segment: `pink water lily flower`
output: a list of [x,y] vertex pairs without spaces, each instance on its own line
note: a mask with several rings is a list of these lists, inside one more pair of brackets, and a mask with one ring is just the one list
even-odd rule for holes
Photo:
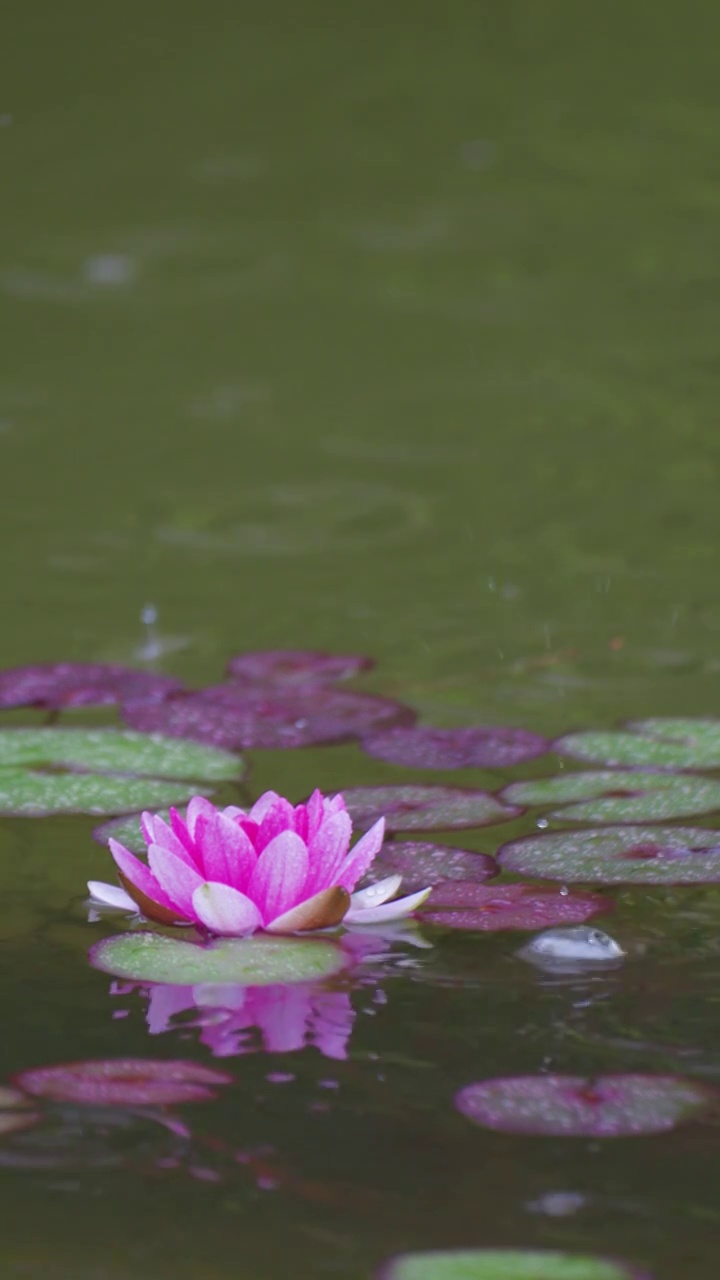
[[381,819],[350,849],[352,824],[342,796],[326,798],[317,789],[305,804],[294,806],[270,790],[247,812],[234,806],[219,810],[202,796],[191,799],[184,819],[171,808],[169,825],[159,816],[143,812],[141,826],[148,851],[146,864],[113,838],[108,841],[123,888],[92,881],[88,885],[92,899],[99,904],[140,913],[148,919],[165,924],[195,925],[216,935],[245,936],[260,930],[279,933],[309,931],[345,923],[379,923],[409,915],[429,896],[430,888],[391,902],[402,880],[395,875],[353,894],[354,887],[366,873],[382,846],[385,820]]

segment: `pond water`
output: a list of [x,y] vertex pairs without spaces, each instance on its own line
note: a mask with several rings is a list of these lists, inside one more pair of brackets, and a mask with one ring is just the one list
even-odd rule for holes
[[[253,648],[301,648],[372,654],[378,667],[352,686],[402,700],[435,725],[502,724],[553,736],[645,717],[713,715],[720,669],[718,434],[718,6],[699,0],[681,28],[675,7],[636,0],[589,9],[564,0],[433,6],[246,3],[93,5],[16,5],[3,26],[7,61],[0,88],[0,152],[3,176],[0,556],[5,591],[0,666],[64,660],[144,664],[195,686],[219,681],[228,655]],[[192,1138],[147,1115],[72,1110],[0,1147],[3,1274],[13,1280],[278,1280],[290,1276],[370,1280],[389,1257],[410,1250],[513,1247],[620,1257],[664,1280],[716,1275],[720,1133],[712,1115],[659,1133],[607,1137],[508,1132],[475,1124],[453,1104],[459,1090],[492,1077],[648,1073],[720,1085],[720,895],[712,886],[609,890],[617,910],[601,922],[628,954],[620,966],[597,972],[551,971],[515,956],[529,935],[435,929],[382,943],[340,993],[339,1020],[321,1034],[304,1004],[310,1043],[291,1050],[271,1038],[258,1003],[255,1039],[213,1040],[181,998],[171,1007],[88,966],[87,948],[120,926],[86,919],[84,880],[109,875],[90,817],[2,818],[2,1082],[27,1069],[77,1059],[180,1058],[230,1073],[214,1100],[178,1108]],[[249,753],[241,803],[272,787],[297,802],[311,791],[402,781],[497,788],[550,772],[547,760],[503,770],[417,771],[370,757],[356,744]],[[419,837],[492,855],[504,841],[538,832],[534,810],[509,824]],[[38,723],[35,713],[10,712],[3,723]],[[685,825],[718,826],[717,813]]]

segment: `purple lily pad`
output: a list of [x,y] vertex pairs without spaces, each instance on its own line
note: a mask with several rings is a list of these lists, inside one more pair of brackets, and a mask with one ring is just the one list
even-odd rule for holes
[[612,826],[578,831],[550,833],[522,838],[503,845],[497,856],[502,868],[519,874],[566,882],[613,884],[691,884],[720,882],[720,831],[698,828],[647,826]]
[[720,1091],[680,1076],[619,1074],[585,1078],[560,1075],[506,1077],[481,1081],[467,1086],[456,1095],[455,1105],[464,1116],[479,1126],[503,1132],[576,1137],[610,1138],[667,1132],[680,1123],[719,1105]]
[[416,915],[423,922],[457,929],[491,931],[513,929],[529,931],[564,925],[581,924],[599,914],[613,909],[614,903],[598,894],[572,894],[527,884],[508,884],[488,886],[469,881],[449,880],[436,884],[425,906]]
[[402,1254],[390,1260],[378,1273],[377,1280],[652,1280],[649,1275],[619,1260],[553,1251],[503,1249],[489,1249],[435,1250]]
[[15,1076],[15,1083],[28,1094],[54,1101],[96,1105],[137,1107],[208,1100],[215,1096],[213,1086],[231,1084],[234,1078],[227,1073],[191,1061],[126,1058],[76,1062],[26,1070]]
[[370,873],[372,880],[378,880],[394,873],[403,873],[403,892],[411,892],[442,880],[455,880],[484,882],[497,875],[499,869],[494,859],[489,855],[432,843],[411,841],[385,844],[380,855],[373,864]]
[[376,725],[413,723],[415,712],[390,699],[322,686],[286,691],[278,687],[261,692],[248,690],[243,685],[227,682],[159,705],[129,704],[122,709],[127,724],[146,732],[160,732],[166,735],[189,738],[230,750],[295,748],[322,743],[352,740]]
[[487,791],[429,785],[391,785],[344,788],[343,794],[354,825],[361,830],[367,829],[381,817],[385,817],[387,831],[454,829],[482,827],[512,820],[523,812],[520,807],[504,804]]
[[550,817],[564,821],[608,823],[657,822],[709,813],[720,809],[720,782],[701,775],[687,773],[605,770],[562,774],[558,776],[510,784],[500,794],[503,799],[512,803],[548,806],[556,803],[565,807],[551,811]]
[[523,729],[486,726],[451,729],[442,729],[429,726],[417,726],[412,728],[395,728],[366,736],[362,743],[363,749],[370,755],[388,762],[408,767],[447,770],[471,767],[488,768],[507,768],[544,754],[549,748],[549,741],[537,734]]
[[132,701],[138,703],[159,703],[182,689],[181,683],[170,677],[113,664],[96,663],[58,663],[23,666],[0,671],[0,708],[35,706],[59,710],[70,707],[99,706]]
[[720,768],[720,720],[665,717],[656,717],[628,724],[625,730],[580,732],[566,735],[555,742],[552,747],[558,754],[570,756],[585,761],[616,767],[639,767],[680,770]]
[[317,684],[331,684],[351,678],[375,666],[374,658],[358,655],[333,654],[317,651],[287,650],[247,651],[230,659],[226,669],[229,677],[244,684],[267,684],[278,685],[284,688]]

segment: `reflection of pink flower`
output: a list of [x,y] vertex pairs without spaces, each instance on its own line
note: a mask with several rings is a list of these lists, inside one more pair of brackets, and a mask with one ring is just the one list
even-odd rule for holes
[[[154,984],[144,990],[147,995],[146,1021],[151,1036],[174,1030],[177,1016],[193,1011],[193,1017],[182,1019],[182,1027],[199,1027],[201,1040],[217,1058],[251,1053],[259,1048],[268,1053],[286,1053],[314,1045],[327,1058],[345,1059],[355,1016],[349,995],[344,992],[323,990],[315,984],[272,985],[261,987],[245,987],[226,984],[201,984],[193,986]],[[123,983],[110,987],[115,994],[125,993],[134,987]],[[260,1045],[253,1033],[259,1033]]]
[[201,796],[190,801],[184,820],[172,809],[170,825],[151,813],[142,814],[142,832],[149,851],[147,865],[114,839],[108,841],[124,889],[91,881],[89,887],[93,899],[103,904],[141,913],[151,920],[173,924],[194,924],[214,934],[244,936],[264,928],[272,932],[299,932],[336,925],[340,922],[370,923],[409,915],[425,898],[429,890],[389,903],[401,880],[396,875],[351,896],[356,884],[365,875],[383,844],[384,820],[378,821],[350,851],[352,824],[342,796],[325,798],[317,789],[306,803],[295,807],[272,791],[264,794],[248,813],[232,806],[221,811]]

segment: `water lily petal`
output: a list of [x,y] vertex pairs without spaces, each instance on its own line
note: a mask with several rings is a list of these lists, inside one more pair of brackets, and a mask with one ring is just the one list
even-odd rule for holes
[[306,804],[308,819],[308,830],[307,841],[309,845],[321,827],[325,815],[324,800],[322,793],[317,788],[309,798]]
[[337,881],[350,891],[354,889],[355,885],[367,871],[382,847],[385,830],[385,820],[381,817],[358,842],[350,852],[342,866]]
[[214,934],[233,936],[245,936],[254,932],[262,926],[262,917],[256,905],[244,894],[229,885],[215,882],[206,882],[197,887],[192,896],[192,905],[198,919]]
[[171,827],[164,820],[161,816],[146,812],[141,815],[141,825],[147,845],[156,844],[164,848],[191,866],[197,868],[197,859],[190,841],[184,842],[180,840]]
[[92,901],[110,907],[131,912],[135,912],[137,908],[136,904],[126,891],[118,886],[96,881],[89,881],[87,885]]
[[366,908],[350,908],[345,917],[345,922],[349,924],[370,924],[381,923],[405,917],[411,914],[421,906],[429,896],[432,890],[432,886],[413,894],[378,906]]
[[305,891],[310,895],[337,884],[339,879],[339,871],[347,854],[352,831],[352,825],[348,813],[339,811],[325,818],[309,846],[309,873]]
[[279,835],[288,831],[295,831],[295,809],[286,799],[279,797],[268,807],[260,823],[255,846],[259,854]]
[[266,931],[273,933],[303,932],[331,927],[343,921],[350,904],[350,894],[339,885],[324,890],[289,910],[266,925]]
[[362,890],[357,891],[351,895],[351,910],[364,909],[381,905],[393,897],[397,892],[402,882],[402,875],[394,874],[369,886]]
[[210,816],[216,812],[215,806],[203,796],[195,796],[190,801],[187,807],[186,814],[186,823],[188,832],[192,841],[195,842],[195,832],[198,819],[200,815]]
[[152,870],[116,840],[110,838],[109,845],[112,856],[125,882],[129,882],[133,886],[147,899],[158,904],[158,906],[172,910],[176,905],[160,884]]
[[195,851],[192,839],[188,830],[186,822],[175,807],[170,807],[169,811],[170,823],[174,834],[187,851],[194,856]]
[[192,919],[194,915],[192,896],[194,892],[203,882],[202,876],[185,862],[160,846],[152,844],[148,852],[148,859],[151,871],[169,900],[169,905],[177,910],[181,916]]
[[240,891],[244,889],[257,861],[257,856],[250,840],[238,824],[221,813],[214,811],[212,815],[203,812],[198,816],[195,827],[196,839],[202,861],[201,870],[207,880],[231,885]]
[[279,795],[273,791],[267,791],[257,800],[250,810],[248,816],[255,823],[260,824],[266,813],[276,801],[280,799]]
[[286,830],[276,836],[261,853],[248,883],[247,893],[257,904],[267,924],[297,904],[302,898],[308,872],[308,848],[295,832]]

